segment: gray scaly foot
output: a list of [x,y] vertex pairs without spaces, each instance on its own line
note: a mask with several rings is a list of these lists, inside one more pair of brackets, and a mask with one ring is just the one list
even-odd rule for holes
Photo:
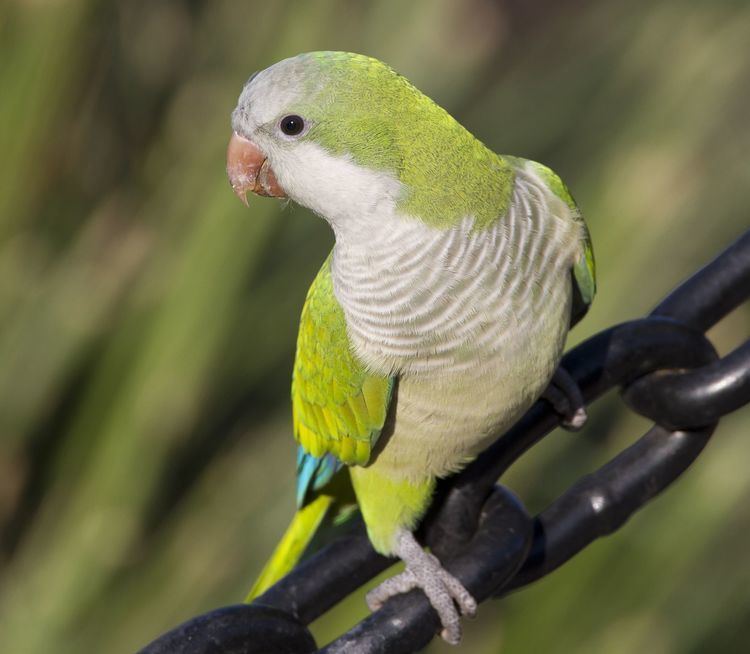
[[568,430],[576,431],[582,428],[588,417],[585,409],[584,402],[580,389],[575,381],[564,368],[558,367],[542,397],[551,403],[556,412],[561,415],[563,419],[561,425]]
[[422,589],[440,618],[443,628],[440,636],[449,644],[458,644],[461,639],[460,615],[473,617],[477,607],[476,601],[458,580],[444,569],[439,561],[435,556],[424,551],[411,532],[403,530],[397,534],[395,554],[406,563],[405,571],[385,581],[367,594],[366,601],[371,611],[377,611],[390,597],[418,588]]

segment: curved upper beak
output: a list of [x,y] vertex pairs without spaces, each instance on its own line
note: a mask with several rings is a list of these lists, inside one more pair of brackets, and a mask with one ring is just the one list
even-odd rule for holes
[[264,153],[250,140],[234,132],[230,139],[227,151],[227,173],[234,192],[243,202],[247,206],[248,204],[246,194],[248,190],[260,195],[276,197],[286,197],[286,193],[279,184],[270,166]]

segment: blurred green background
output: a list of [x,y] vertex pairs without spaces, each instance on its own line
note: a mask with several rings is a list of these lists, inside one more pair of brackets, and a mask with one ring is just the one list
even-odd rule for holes
[[[234,197],[223,172],[230,113],[247,76],[281,58],[317,48],[362,51],[387,61],[449,110],[495,150],[540,160],[555,168],[573,189],[591,228],[599,266],[600,292],[591,313],[572,335],[572,343],[616,322],[642,315],[676,284],[750,225],[750,7],[746,2],[661,0],[656,2],[434,0],[363,2],[234,2],[226,0],[5,0],[0,6],[0,650],[10,654],[129,653],[193,614],[239,601],[293,511],[293,457],[288,390],[298,316],[307,286],[333,241],[325,222],[293,206],[253,197],[248,211]],[[684,478],[613,537],[598,542],[554,575],[503,601],[482,605],[478,619],[467,625],[464,652],[738,652],[750,650],[750,410],[725,419],[704,455]],[[504,480],[538,511],[580,475],[607,460],[645,428],[613,395],[592,407],[590,425],[580,434],[557,433],[529,454]],[[367,613],[360,593],[313,626],[321,645]],[[711,332],[721,352],[727,352],[750,332],[750,311],[744,306]],[[429,652],[454,651],[436,642]]]

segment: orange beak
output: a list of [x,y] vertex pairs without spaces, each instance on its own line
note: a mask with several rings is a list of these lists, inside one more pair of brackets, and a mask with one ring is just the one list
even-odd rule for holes
[[230,140],[227,151],[227,173],[234,192],[243,202],[247,207],[248,203],[246,195],[247,191],[251,191],[259,195],[275,197],[286,197],[286,194],[279,184],[270,166],[264,153],[251,141],[234,132]]

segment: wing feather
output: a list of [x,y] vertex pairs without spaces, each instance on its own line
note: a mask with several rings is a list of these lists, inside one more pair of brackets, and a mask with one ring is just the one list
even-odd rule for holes
[[344,314],[333,292],[329,257],[319,272],[308,293],[302,314],[293,374],[292,391],[294,434],[300,446],[298,458],[298,502],[303,505],[309,498],[310,490],[319,490],[343,465],[363,465],[367,463],[385,423],[392,394],[394,378],[370,373],[353,353],[346,329]]
[[579,255],[572,269],[575,294],[572,308],[571,325],[577,323],[586,313],[593,300],[596,290],[596,269],[593,248],[588,228],[576,203],[567,187],[556,173],[549,168],[537,162],[529,162],[537,173],[543,178],[550,190],[567,204],[571,211],[573,217],[581,226],[583,234]]

